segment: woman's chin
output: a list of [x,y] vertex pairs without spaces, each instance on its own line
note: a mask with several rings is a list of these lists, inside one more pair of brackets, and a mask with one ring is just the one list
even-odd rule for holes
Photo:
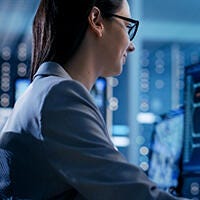
[[[123,65],[121,64],[122,65],[113,67],[112,70],[106,71],[103,72],[101,76],[104,77],[106,77],[117,76],[121,74],[123,70]],[[112,68],[110,68],[108,68],[110,69]]]

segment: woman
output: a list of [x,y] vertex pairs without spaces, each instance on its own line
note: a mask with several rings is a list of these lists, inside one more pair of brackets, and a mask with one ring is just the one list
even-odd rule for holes
[[65,0],[41,0],[40,4],[35,16],[33,26],[33,49],[31,78],[32,82],[26,92],[16,103],[12,114],[4,128],[0,139],[1,151],[1,160],[3,168],[0,188],[2,198],[33,199],[89,199],[93,200],[132,199],[151,199],[172,200],[176,198],[158,189],[146,176],[140,169],[130,164],[126,160],[115,148],[107,132],[105,123],[89,92],[96,80],[100,76],[106,77],[120,74],[128,53],[134,50],[132,40],[137,32],[138,21],[130,19],[130,12],[127,0],[89,0],[73,1],[68,5]]

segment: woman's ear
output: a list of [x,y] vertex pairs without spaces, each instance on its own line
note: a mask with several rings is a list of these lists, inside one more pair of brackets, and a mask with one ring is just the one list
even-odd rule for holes
[[96,36],[101,37],[102,37],[104,28],[103,21],[103,19],[101,15],[101,11],[99,10],[100,9],[94,6],[91,11],[88,17],[89,26],[91,29],[96,35]]

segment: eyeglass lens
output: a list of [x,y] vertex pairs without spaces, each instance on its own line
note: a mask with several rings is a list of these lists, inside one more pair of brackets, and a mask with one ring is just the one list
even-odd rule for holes
[[137,26],[135,23],[134,26],[133,24],[131,28],[130,28],[128,32],[130,39],[131,40],[133,40],[134,36],[135,37],[137,30]]

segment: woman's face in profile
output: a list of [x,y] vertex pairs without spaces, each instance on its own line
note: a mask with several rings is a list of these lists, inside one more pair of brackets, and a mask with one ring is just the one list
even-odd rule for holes
[[[122,71],[124,63],[125,64],[127,57],[128,53],[135,50],[133,49],[135,49],[129,38],[127,25],[128,27],[129,23],[129,22],[126,21],[119,18],[113,17],[112,19],[105,23],[105,27],[104,46],[104,50],[102,50],[104,57],[105,64],[103,70],[103,76],[112,76],[119,75]],[[128,0],[123,0],[122,6],[120,10],[116,13],[115,14],[126,17],[131,18],[129,5],[127,1]]]

